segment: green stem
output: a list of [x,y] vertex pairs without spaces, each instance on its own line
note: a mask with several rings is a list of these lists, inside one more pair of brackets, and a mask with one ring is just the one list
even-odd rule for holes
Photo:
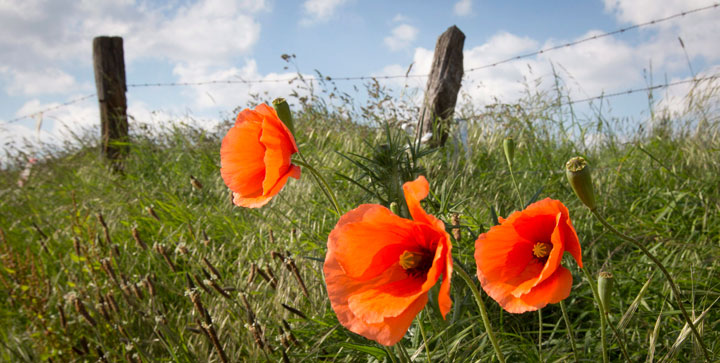
[[565,305],[564,300],[560,300],[560,305],[562,312],[563,318],[565,322],[567,327],[568,337],[569,338],[574,357],[576,362],[579,362],[578,356],[575,343],[574,336],[571,323],[567,313],[567,310]]
[[702,348],[702,351],[706,361],[711,361],[708,351],[701,336],[695,326],[692,320],[689,316],[683,304],[679,289],[677,287],[672,277],[660,260],[659,260],[643,245],[638,241],[618,231],[611,225],[598,213],[596,209],[592,209],[591,211],[595,216],[604,226],[624,240],[636,245],[653,263],[655,263],[665,276],[670,286],[678,306],[686,322],[691,329],[696,339]]
[[620,336],[619,332],[615,326],[610,322],[609,317],[609,311],[605,309],[605,317],[608,324],[611,328],[615,337],[616,338],[621,349],[621,351],[626,361],[626,362],[630,363],[632,362],[629,357],[628,353],[626,349],[623,341]]
[[431,363],[430,356],[430,352],[424,327],[423,326],[421,319],[421,314],[418,314],[417,319],[418,326],[419,326],[426,352],[427,356],[427,363]]
[[586,268],[581,268],[590,286],[595,300],[598,307],[601,329],[601,341],[603,361],[605,363],[609,362],[608,361],[607,346],[606,342],[605,329],[605,317],[603,305],[596,287],[596,282],[591,276]]
[[482,320],[489,338],[495,351],[497,357],[500,363],[505,363],[505,359],[494,333],[488,316],[486,307],[478,289],[470,277],[459,264],[455,264],[453,268],[467,284],[470,288],[472,292],[480,311]]
[[525,203],[523,198],[519,190],[518,184],[517,184],[512,167],[513,166],[509,164],[508,166],[513,184],[519,199],[521,203],[521,210],[525,208]]
[[343,215],[337,201],[331,188],[327,182],[318,171],[308,164],[303,155],[298,152],[302,160],[293,160],[294,163],[310,171],[313,176],[315,180],[321,188],[326,196],[333,206],[338,216]]
[[543,329],[542,325],[543,321],[542,316],[542,309],[538,309],[538,324],[539,322],[538,331],[538,351],[539,361],[541,362],[543,361],[542,356],[542,339]]

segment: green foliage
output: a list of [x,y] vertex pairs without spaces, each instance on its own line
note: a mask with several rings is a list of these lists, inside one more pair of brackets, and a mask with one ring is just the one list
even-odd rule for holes
[[[169,128],[153,135],[136,133],[122,174],[111,173],[90,144],[40,161],[24,187],[16,187],[19,169],[0,172],[0,264],[0,361],[96,361],[101,354],[109,361],[220,361],[210,329],[230,361],[256,360],[421,361],[491,361],[494,354],[469,290],[458,277],[452,280],[453,310],[446,321],[441,318],[434,295],[399,346],[387,349],[344,329],[338,323],[327,298],[321,271],[327,237],[338,218],[308,174],[293,181],[266,207],[256,210],[234,208],[219,172],[219,144],[227,125],[216,132],[190,127]],[[623,121],[605,119],[600,113],[582,123],[571,109],[556,107],[547,95],[536,95],[515,105],[476,110],[469,104],[461,108],[468,125],[466,138],[457,124],[446,147],[431,152],[387,122],[380,127],[350,121],[360,116],[338,111],[332,105],[307,102],[295,116],[296,137],[305,156],[330,182],[344,211],[363,203],[403,203],[401,184],[423,173],[432,184],[425,208],[450,226],[452,214],[460,214],[460,238],[453,241],[455,260],[473,272],[474,239],[519,206],[503,151],[503,140],[510,135],[516,143],[512,169],[525,201],[551,197],[565,202],[580,237],[585,265],[591,272],[612,271],[615,281],[609,323],[617,327],[633,362],[652,356],[690,362],[701,357],[664,283],[649,260],[631,246],[604,230],[577,199],[564,178],[564,162],[580,154],[593,165],[598,210],[620,229],[644,242],[667,266],[683,292],[685,304],[695,317],[713,357],[720,355],[720,311],[715,304],[720,292],[720,163],[717,117],[693,118],[693,112],[663,118],[661,131],[625,131]],[[572,361],[573,357],[559,305],[543,308],[543,336],[541,356],[537,345],[538,325],[537,314],[512,315],[502,311],[494,301],[486,299],[491,321],[507,361]],[[589,283],[570,261],[574,286],[566,303],[580,360],[595,361],[599,355],[599,322]],[[618,344],[608,329],[610,360],[622,360]],[[362,107],[362,115],[382,107]],[[393,125],[401,122],[402,114],[393,114]]]

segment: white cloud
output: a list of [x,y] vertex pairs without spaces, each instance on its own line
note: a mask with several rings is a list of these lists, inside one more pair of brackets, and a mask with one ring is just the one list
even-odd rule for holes
[[460,0],[454,5],[453,10],[454,14],[458,16],[467,16],[472,14],[472,0]]
[[[718,31],[717,19],[720,8],[712,8],[641,28],[639,32],[651,32],[655,33],[651,40],[645,43],[640,54],[644,54],[646,59],[652,57],[654,66],[668,66],[670,70],[687,70],[684,52],[678,40],[678,36],[682,38],[688,54],[691,58],[701,57],[709,61],[720,61],[720,49],[717,45],[717,39],[716,35]],[[701,0],[673,0],[663,1],[661,7],[656,1],[648,0],[605,0],[605,9],[616,17],[619,21],[635,25],[657,19],[667,17],[685,11],[714,5],[715,1]]]
[[316,23],[328,21],[330,17],[332,17],[339,6],[343,5],[348,0],[306,0],[303,4],[303,8],[305,15],[301,20],[301,25],[311,25]]
[[396,51],[404,49],[410,46],[413,41],[415,41],[419,31],[418,29],[408,24],[401,24],[393,29],[390,36],[384,38],[384,42],[387,47],[393,51]]
[[[263,75],[258,72],[257,64],[254,59],[249,59],[242,68],[232,67],[227,68],[215,67],[210,67],[200,64],[179,64],[172,70],[181,82],[195,82],[215,79],[237,81],[264,81],[257,83],[236,83],[224,85],[205,85],[193,86],[186,89],[189,96],[195,100],[195,106],[202,109],[217,108],[228,110],[238,106],[243,106],[254,100],[252,95],[255,94],[264,100],[270,101],[275,98],[280,97],[288,98],[294,90],[303,96],[306,92],[298,89],[299,81],[290,82],[286,81],[295,78],[298,74],[289,72],[281,73],[270,73]],[[304,78],[312,78],[312,75],[304,74]]]
[[47,68],[36,71],[10,70],[6,67],[4,70],[0,70],[0,74],[5,74],[11,78],[7,90],[9,95],[15,95],[19,94],[32,96],[44,94],[61,94],[66,93],[70,90],[76,90],[78,86],[74,77],[57,68]]
[[102,1],[81,2],[70,0],[57,0],[50,2],[38,0],[4,1],[0,7],[0,24],[13,31],[0,32],[0,50],[4,64],[13,69],[37,72],[48,67],[63,64],[91,63],[91,42],[93,37],[100,35],[116,35],[124,37],[126,63],[139,58],[165,59],[176,62],[205,61],[220,63],[227,62],[239,55],[247,53],[259,38],[260,26],[252,15],[267,8],[265,1],[202,0],[189,4],[173,2],[169,5],[161,5],[129,0],[108,2]]

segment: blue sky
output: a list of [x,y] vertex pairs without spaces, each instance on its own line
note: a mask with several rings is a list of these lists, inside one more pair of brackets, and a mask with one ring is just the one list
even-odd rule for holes
[[[411,75],[427,74],[437,36],[453,24],[465,32],[465,68],[475,67],[513,56],[714,4],[711,0],[673,0],[517,1],[511,2],[468,0],[436,1],[282,0],[102,1],[80,2],[72,0],[11,0],[0,2],[0,137],[0,144],[25,138],[53,143],[68,138],[64,130],[98,125],[97,105],[93,98],[43,114],[41,132],[35,131],[40,117],[7,122],[95,91],[91,59],[91,40],[96,35],[123,35],[128,83],[205,81],[214,79],[247,80],[290,78],[295,70],[279,57],[282,53],[296,54],[296,64],[304,75],[312,75],[315,69],[333,77],[402,74],[413,64]],[[716,34],[720,33],[720,7],[676,19],[465,75],[462,92],[476,105],[517,100],[524,89],[523,79],[541,79],[538,89],[546,89],[552,86],[551,65],[559,69],[574,99],[646,86],[643,71],[651,66],[655,84],[691,78],[685,50],[695,73],[706,75],[717,73],[720,55]],[[208,123],[229,115],[235,107],[247,105],[250,93],[267,92],[269,99],[286,95],[291,89],[285,82],[184,87],[132,88],[128,92],[129,112],[136,120],[153,123],[172,122],[190,117]],[[646,118],[647,102],[645,93],[612,99],[614,117]],[[680,98],[688,87],[676,87],[658,94],[668,98],[667,106],[681,109]],[[406,83],[423,90],[425,78],[382,81],[396,90]],[[362,83],[338,82],[345,91]],[[677,37],[681,36],[687,49],[682,49]]]

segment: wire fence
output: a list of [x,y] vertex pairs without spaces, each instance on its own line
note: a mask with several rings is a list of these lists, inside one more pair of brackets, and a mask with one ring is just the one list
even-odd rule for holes
[[[557,50],[576,46],[580,44],[648,26],[655,25],[692,14],[719,8],[720,3],[715,3],[710,5],[676,13],[662,18],[658,18],[645,22],[565,43],[514,56],[483,65],[465,69],[463,73],[469,73],[498,66],[507,63],[543,54]],[[228,84],[288,83],[300,79],[311,82],[319,81],[320,79],[313,76],[294,76],[289,78],[245,80],[241,79],[223,79],[189,82],[155,82],[127,84],[127,88],[164,87],[181,87]],[[672,87],[679,85],[717,79],[720,74],[710,76],[679,81],[609,93],[605,93],[590,97],[574,100],[569,100],[559,106],[588,102],[595,100]],[[338,77],[326,76],[321,80],[330,81],[352,81],[381,80],[407,78],[425,78],[430,74],[411,74],[407,73],[402,75],[354,76]],[[74,104],[93,97],[97,94],[93,93],[88,95],[82,96],[48,108],[8,120],[4,123],[13,123]]]

